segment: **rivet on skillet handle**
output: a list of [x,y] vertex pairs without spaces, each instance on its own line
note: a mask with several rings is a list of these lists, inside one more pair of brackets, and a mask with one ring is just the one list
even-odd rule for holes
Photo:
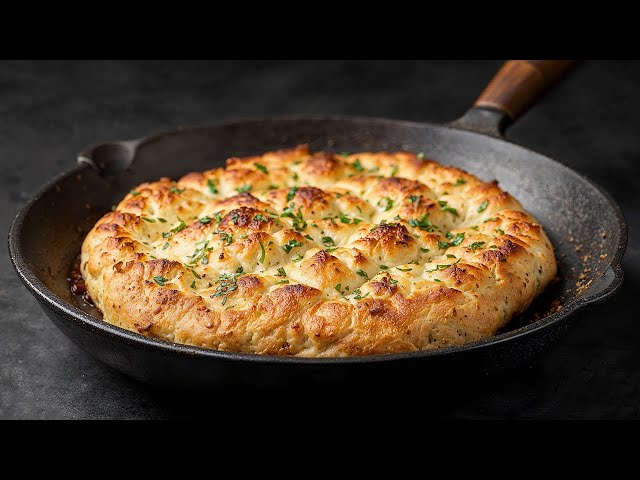
[[576,65],[577,61],[573,60],[509,60],[500,69],[475,102],[473,107],[464,116],[449,125],[453,127],[477,132],[496,137],[501,137],[505,129],[532,106],[538,98]]
[[108,179],[115,178],[130,167],[134,159],[138,145],[142,142],[139,139],[124,141],[116,141],[94,145],[85,149],[78,155],[77,159],[78,163],[88,165],[95,170],[102,176]]

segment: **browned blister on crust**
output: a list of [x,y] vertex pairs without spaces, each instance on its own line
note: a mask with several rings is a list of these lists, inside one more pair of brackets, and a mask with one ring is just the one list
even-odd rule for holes
[[491,336],[529,305],[556,275],[556,262],[552,246],[541,225],[495,182],[484,182],[466,172],[408,152],[340,154],[309,151],[305,145],[250,157],[228,159],[226,167],[188,174],[176,182],[166,178],[137,186],[93,227],[82,245],[81,268],[89,293],[106,321],[140,334],[206,348],[264,354],[315,357],[368,355],[415,351],[462,344]]

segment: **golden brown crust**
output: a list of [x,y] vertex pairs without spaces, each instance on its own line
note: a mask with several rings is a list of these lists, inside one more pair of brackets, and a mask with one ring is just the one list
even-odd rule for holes
[[258,156],[228,159],[226,168],[186,174],[178,183],[165,178],[137,186],[115,209],[99,220],[83,242],[81,268],[89,293],[107,321],[140,334],[208,348],[279,355],[318,356],[368,355],[419,350],[464,343],[490,336],[528,306],[557,273],[552,246],[539,223],[494,182],[483,182],[466,172],[406,152],[339,155],[323,152],[311,153],[305,145]]

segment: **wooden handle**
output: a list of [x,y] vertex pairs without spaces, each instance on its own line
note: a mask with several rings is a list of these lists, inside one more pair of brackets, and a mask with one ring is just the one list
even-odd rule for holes
[[503,65],[476,101],[474,106],[496,109],[506,113],[512,121],[516,119],[530,107],[537,99],[543,93],[572,68],[578,62],[574,60],[509,60]]

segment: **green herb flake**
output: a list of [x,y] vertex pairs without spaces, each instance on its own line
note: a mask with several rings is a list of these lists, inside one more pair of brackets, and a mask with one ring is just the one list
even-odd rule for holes
[[299,254],[297,254],[293,257],[292,257],[291,261],[295,263],[301,261],[303,258],[303,256]]
[[479,242],[473,242],[471,245],[472,251],[474,254],[476,250],[483,247],[485,244],[484,240]]
[[354,297],[354,299],[359,300],[363,299],[370,295],[370,292],[368,292],[364,295],[363,296],[360,289],[357,289],[353,291]]
[[284,279],[279,281],[274,285],[284,284],[288,284],[291,282],[287,279]]
[[261,249],[261,255],[259,261],[262,265],[263,264],[265,259],[266,253],[265,248],[262,242],[261,241],[259,242]]
[[412,268],[406,268],[396,267],[397,270],[404,272],[412,271]]
[[377,205],[382,208],[385,210],[383,211],[389,211],[393,206],[393,200],[389,197],[387,196],[382,199],[378,201]]
[[477,231],[479,230],[479,227],[477,226],[470,226],[472,227],[468,227],[471,229]]
[[433,281],[436,282],[441,283],[442,281],[440,279],[434,278]]
[[170,246],[169,242],[167,242],[163,245],[162,250],[166,250]]
[[131,189],[130,194],[135,197],[136,196],[140,195],[140,192],[132,190]]
[[497,221],[498,219],[498,217],[491,217],[493,218],[488,218],[482,223],[486,223],[492,221]]
[[490,245],[490,247],[488,248],[496,249],[498,248],[497,245]]
[[382,270],[386,270],[390,268],[389,267],[385,265],[381,265],[378,267]]
[[495,230],[499,235],[503,235],[505,234],[504,230],[503,230],[500,228],[496,228]]
[[303,243],[296,240],[291,240],[281,247],[287,254],[294,248],[299,247],[303,245]]
[[216,187],[215,183],[212,179],[208,179],[207,181],[207,185],[210,192],[215,195],[219,193],[218,189]]
[[430,249],[425,247],[421,247],[420,250],[425,253],[429,252],[430,250]]
[[155,223],[156,221],[156,220],[151,218],[145,217],[140,217],[145,221],[151,223]]
[[487,207],[489,202],[488,201],[486,198],[480,205],[477,210],[478,213],[480,213],[486,210]]
[[321,240],[324,246],[331,247],[335,246],[335,244],[334,240],[330,237],[322,237],[322,239]]
[[457,258],[455,255],[451,254],[447,254],[447,256],[446,254],[447,258],[450,258],[454,259],[452,258]]
[[291,187],[287,195],[287,202],[288,202],[292,201],[298,188],[297,186],[292,186],[294,187]]
[[265,174],[268,174],[268,171],[266,167],[265,166],[258,163],[254,163],[254,167],[258,170]]
[[411,203],[415,203],[420,201],[421,196],[416,195],[412,195],[408,197],[408,201]]
[[168,281],[168,279],[162,276],[154,276],[153,279],[157,285],[162,286]]
[[447,205],[448,202],[446,201],[439,200],[438,203],[440,207],[441,211],[445,211],[449,212],[455,216],[459,215],[456,209],[452,207]]
[[196,285],[195,278],[190,285],[191,290],[192,289],[195,289]]
[[170,187],[169,191],[174,194],[180,194],[186,190],[186,188],[184,188],[180,189],[174,185],[171,187]]
[[392,177],[396,177],[394,176],[398,173],[399,169],[397,165],[392,165],[392,169],[390,175]]
[[209,223],[211,222],[211,218],[207,216],[206,216],[199,219],[199,222],[204,225]]
[[157,220],[162,223],[166,223],[167,221],[166,219],[158,217]]
[[251,191],[253,185],[247,184],[245,185],[244,185],[235,189],[239,194],[245,193]]
[[463,178],[458,178],[455,183],[454,186],[458,186],[462,185],[466,183],[466,180],[462,179]]
[[364,168],[361,163],[359,159],[356,159],[354,163],[351,165],[356,171],[360,172],[360,173],[364,171]]
[[276,276],[285,277],[287,276],[285,269],[283,267],[279,267],[277,270],[277,272]]
[[427,213],[419,219],[410,219],[408,223],[412,226],[428,232],[432,232],[437,228],[428,218],[430,213]]
[[368,278],[368,274],[364,271],[361,269],[359,269],[355,271],[358,275],[363,277]]

